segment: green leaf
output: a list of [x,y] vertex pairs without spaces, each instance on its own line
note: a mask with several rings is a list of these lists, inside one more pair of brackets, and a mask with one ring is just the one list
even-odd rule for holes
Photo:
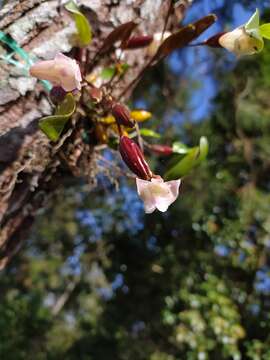
[[155,138],[159,138],[161,137],[160,134],[159,134],[156,132],[150,129],[145,128],[141,128],[143,129],[140,129],[140,133],[142,136]]
[[81,47],[82,46],[86,46],[90,44],[92,40],[92,29],[86,17],[81,13],[76,5],[73,1],[68,2],[65,7],[69,12],[71,12],[74,18],[76,25],[79,37]]
[[209,144],[207,138],[203,136],[203,137],[200,138],[200,142],[199,147],[200,152],[199,156],[198,161],[201,162],[205,160],[208,154],[209,148]]
[[267,23],[260,26],[260,32],[261,36],[269,40],[270,40],[270,23]]
[[260,18],[259,10],[257,9],[256,9],[255,13],[254,13],[245,25],[245,28],[246,30],[257,29],[259,28]]
[[102,69],[100,76],[103,80],[107,80],[109,81],[115,74],[116,70],[115,66],[111,67],[110,67]]
[[184,143],[180,142],[174,142],[172,146],[173,150],[174,153],[183,154],[185,154],[189,152],[190,150],[191,149],[187,147]]
[[197,166],[206,159],[208,152],[209,147],[208,142],[206,137],[201,137],[199,146],[192,148],[187,154],[187,155],[178,162],[171,168],[165,173],[164,178],[167,180],[175,180],[180,178],[188,174],[193,168]]
[[178,162],[170,169],[165,173],[164,178],[167,180],[175,180],[180,178],[190,172],[194,166],[199,155],[199,147],[196,147],[191,150],[187,155]]
[[67,122],[74,112],[76,108],[75,100],[72,94],[68,93],[62,103],[58,106],[56,110],[55,115],[45,117],[40,120],[39,124],[39,128],[46,134],[48,138],[54,142],[58,140]]
[[118,65],[118,73],[120,73],[120,76],[126,75],[125,74],[128,70],[130,67],[130,65],[126,63],[122,63]]

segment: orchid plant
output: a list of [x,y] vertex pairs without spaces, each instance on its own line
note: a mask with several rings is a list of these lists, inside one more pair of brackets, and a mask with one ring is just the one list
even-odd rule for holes
[[[92,39],[92,29],[87,19],[73,1],[66,5],[66,9],[74,18],[77,27],[79,56],[76,60],[60,53],[51,60],[32,62],[28,62],[29,74],[40,80],[49,82],[49,97],[56,107],[55,114],[40,120],[40,128],[52,142],[60,141],[62,136],[70,125],[69,119],[77,112],[83,117],[91,119],[96,144],[114,148],[116,143],[122,159],[129,169],[135,176],[138,194],[143,201],[146,213],[152,213],[156,208],[163,213],[178,197],[181,178],[186,175],[195,167],[205,160],[208,152],[208,142],[206,138],[202,137],[198,146],[190,148],[178,141],[170,145],[151,143],[147,138],[157,139],[161,136],[154,131],[140,125],[152,117],[152,113],[144,109],[134,109],[130,111],[128,107],[121,102],[127,89],[135,85],[147,68],[162,60],[175,50],[189,45],[216,21],[217,17],[212,13],[189,25],[182,27],[174,33],[167,31],[167,22],[165,23],[163,31],[152,35],[131,34],[138,28],[138,24],[132,21],[121,25],[113,30],[105,39],[95,55],[90,59],[89,46]],[[205,45],[225,48],[238,56],[255,54],[263,50],[264,44],[264,38],[270,39],[270,24],[260,25],[259,12],[257,10],[247,23],[231,31],[217,34],[204,42],[196,45]],[[130,68],[129,64],[125,63],[121,60],[123,54],[129,50],[146,48],[150,59],[141,72],[127,87],[120,95],[118,99],[114,99],[111,94],[112,87],[116,86]],[[144,154],[144,150],[160,156],[173,157],[172,165],[168,167],[163,178],[151,170]],[[111,66],[104,68],[97,67],[97,59],[113,52],[117,55],[111,58]],[[10,43],[4,35],[0,34],[7,44],[25,57],[25,52],[14,43]],[[8,60],[16,66],[15,61]]]

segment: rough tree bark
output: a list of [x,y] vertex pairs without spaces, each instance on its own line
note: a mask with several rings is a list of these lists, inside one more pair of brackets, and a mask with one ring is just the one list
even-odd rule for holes
[[[80,132],[75,123],[68,133],[55,145],[50,142],[37,126],[39,118],[52,112],[52,108],[41,85],[37,84],[36,80],[21,74],[14,66],[7,65],[4,61],[0,61],[0,224],[1,228],[0,239],[0,269],[5,267],[12,255],[18,250],[32,223],[39,208],[43,206],[45,200],[61,182],[62,176],[86,176],[90,182],[95,170],[95,149],[83,144]],[[68,53],[72,51],[72,37],[75,33],[75,26],[68,13],[59,7],[60,0],[17,0],[9,2],[0,12],[0,30],[11,36],[22,47],[33,55],[41,59],[52,59],[57,51]],[[149,34],[162,31],[171,0],[82,0],[78,2],[84,9],[94,30],[94,39],[90,47],[92,56],[110,31],[119,24],[136,19],[140,20],[139,32]],[[132,64],[132,72],[126,76],[114,91],[113,95],[117,95],[134,78],[138,75],[146,61],[146,52],[130,51],[126,62]],[[184,7],[189,1],[182,1],[177,20],[183,15]],[[174,26],[176,22],[171,21],[169,26]],[[126,96],[130,95],[131,88]]]

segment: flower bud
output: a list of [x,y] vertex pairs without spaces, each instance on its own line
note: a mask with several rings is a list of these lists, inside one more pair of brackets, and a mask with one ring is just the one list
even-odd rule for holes
[[150,180],[152,177],[152,173],[142,153],[140,148],[134,141],[130,139],[126,136],[121,136],[120,140],[119,149],[121,155],[123,160],[131,171],[135,174],[140,178],[146,180]]
[[149,150],[150,150],[159,155],[169,156],[170,155],[174,152],[173,151],[172,147],[165,145],[153,144],[148,146]]
[[67,92],[72,91],[75,89],[81,90],[81,84],[82,78],[80,68],[76,61],[66,56],[61,53],[58,53],[53,60],[40,61],[31,66],[29,71],[31,76],[35,77],[42,80],[47,80],[51,82],[55,85],[60,86]]
[[220,32],[206,40],[204,43],[206,45],[212,47],[222,47],[220,43],[219,44],[219,39],[226,33],[224,32]]
[[125,46],[125,49],[136,49],[145,47],[149,46],[152,42],[153,40],[153,36],[146,35],[142,35],[140,36],[135,36],[130,38],[127,42]]
[[134,127],[135,123],[134,120],[131,119],[130,112],[127,107],[120,103],[117,103],[112,106],[112,114],[115,118],[118,124],[121,125],[128,127]]
[[219,42],[222,47],[233,53],[238,56],[252,55],[259,52],[263,49],[264,43],[262,38],[259,33],[256,32],[256,28],[253,33],[252,30],[248,31],[244,27],[240,27],[230,32],[225,33],[219,38]]
[[56,105],[60,104],[64,99],[67,93],[61,86],[54,86],[50,91],[50,98],[52,102]]
[[93,87],[89,89],[89,94],[91,99],[94,103],[98,103],[101,102],[103,95],[103,93],[101,89],[96,87]]

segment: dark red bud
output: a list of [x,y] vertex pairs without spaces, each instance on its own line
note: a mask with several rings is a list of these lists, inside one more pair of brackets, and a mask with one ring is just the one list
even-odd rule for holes
[[125,45],[125,49],[136,49],[146,47],[151,44],[151,43],[153,40],[153,36],[145,35],[141,35],[143,36],[135,36],[130,38]]
[[134,141],[130,139],[126,136],[121,136],[120,140],[119,149],[121,155],[123,160],[131,171],[135,174],[140,178],[146,180],[150,180],[152,177],[152,173],[144,157],[140,148]]
[[50,98],[52,102],[56,105],[60,104],[64,99],[67,93],[62,87],[58,86],[54,86],[50,91]]
[[212,47],[221,47],[220,43],[219,42],[220,37],[226,33],[227,32],[220,32],[206,40],[204,43],[206,45]]
[[165,145],[153,144],[148,146],[149,150],[150,150],[159,155],[169,156],[170,155],[174,152],[173,151],[172,147]]
[[122,104],[118,103],[117,103],[112,106],[112,114],[119,125],[122,125],[128,127],[134,127],[135,123],[133,119],[131,119],[130,113],[129,109]]

